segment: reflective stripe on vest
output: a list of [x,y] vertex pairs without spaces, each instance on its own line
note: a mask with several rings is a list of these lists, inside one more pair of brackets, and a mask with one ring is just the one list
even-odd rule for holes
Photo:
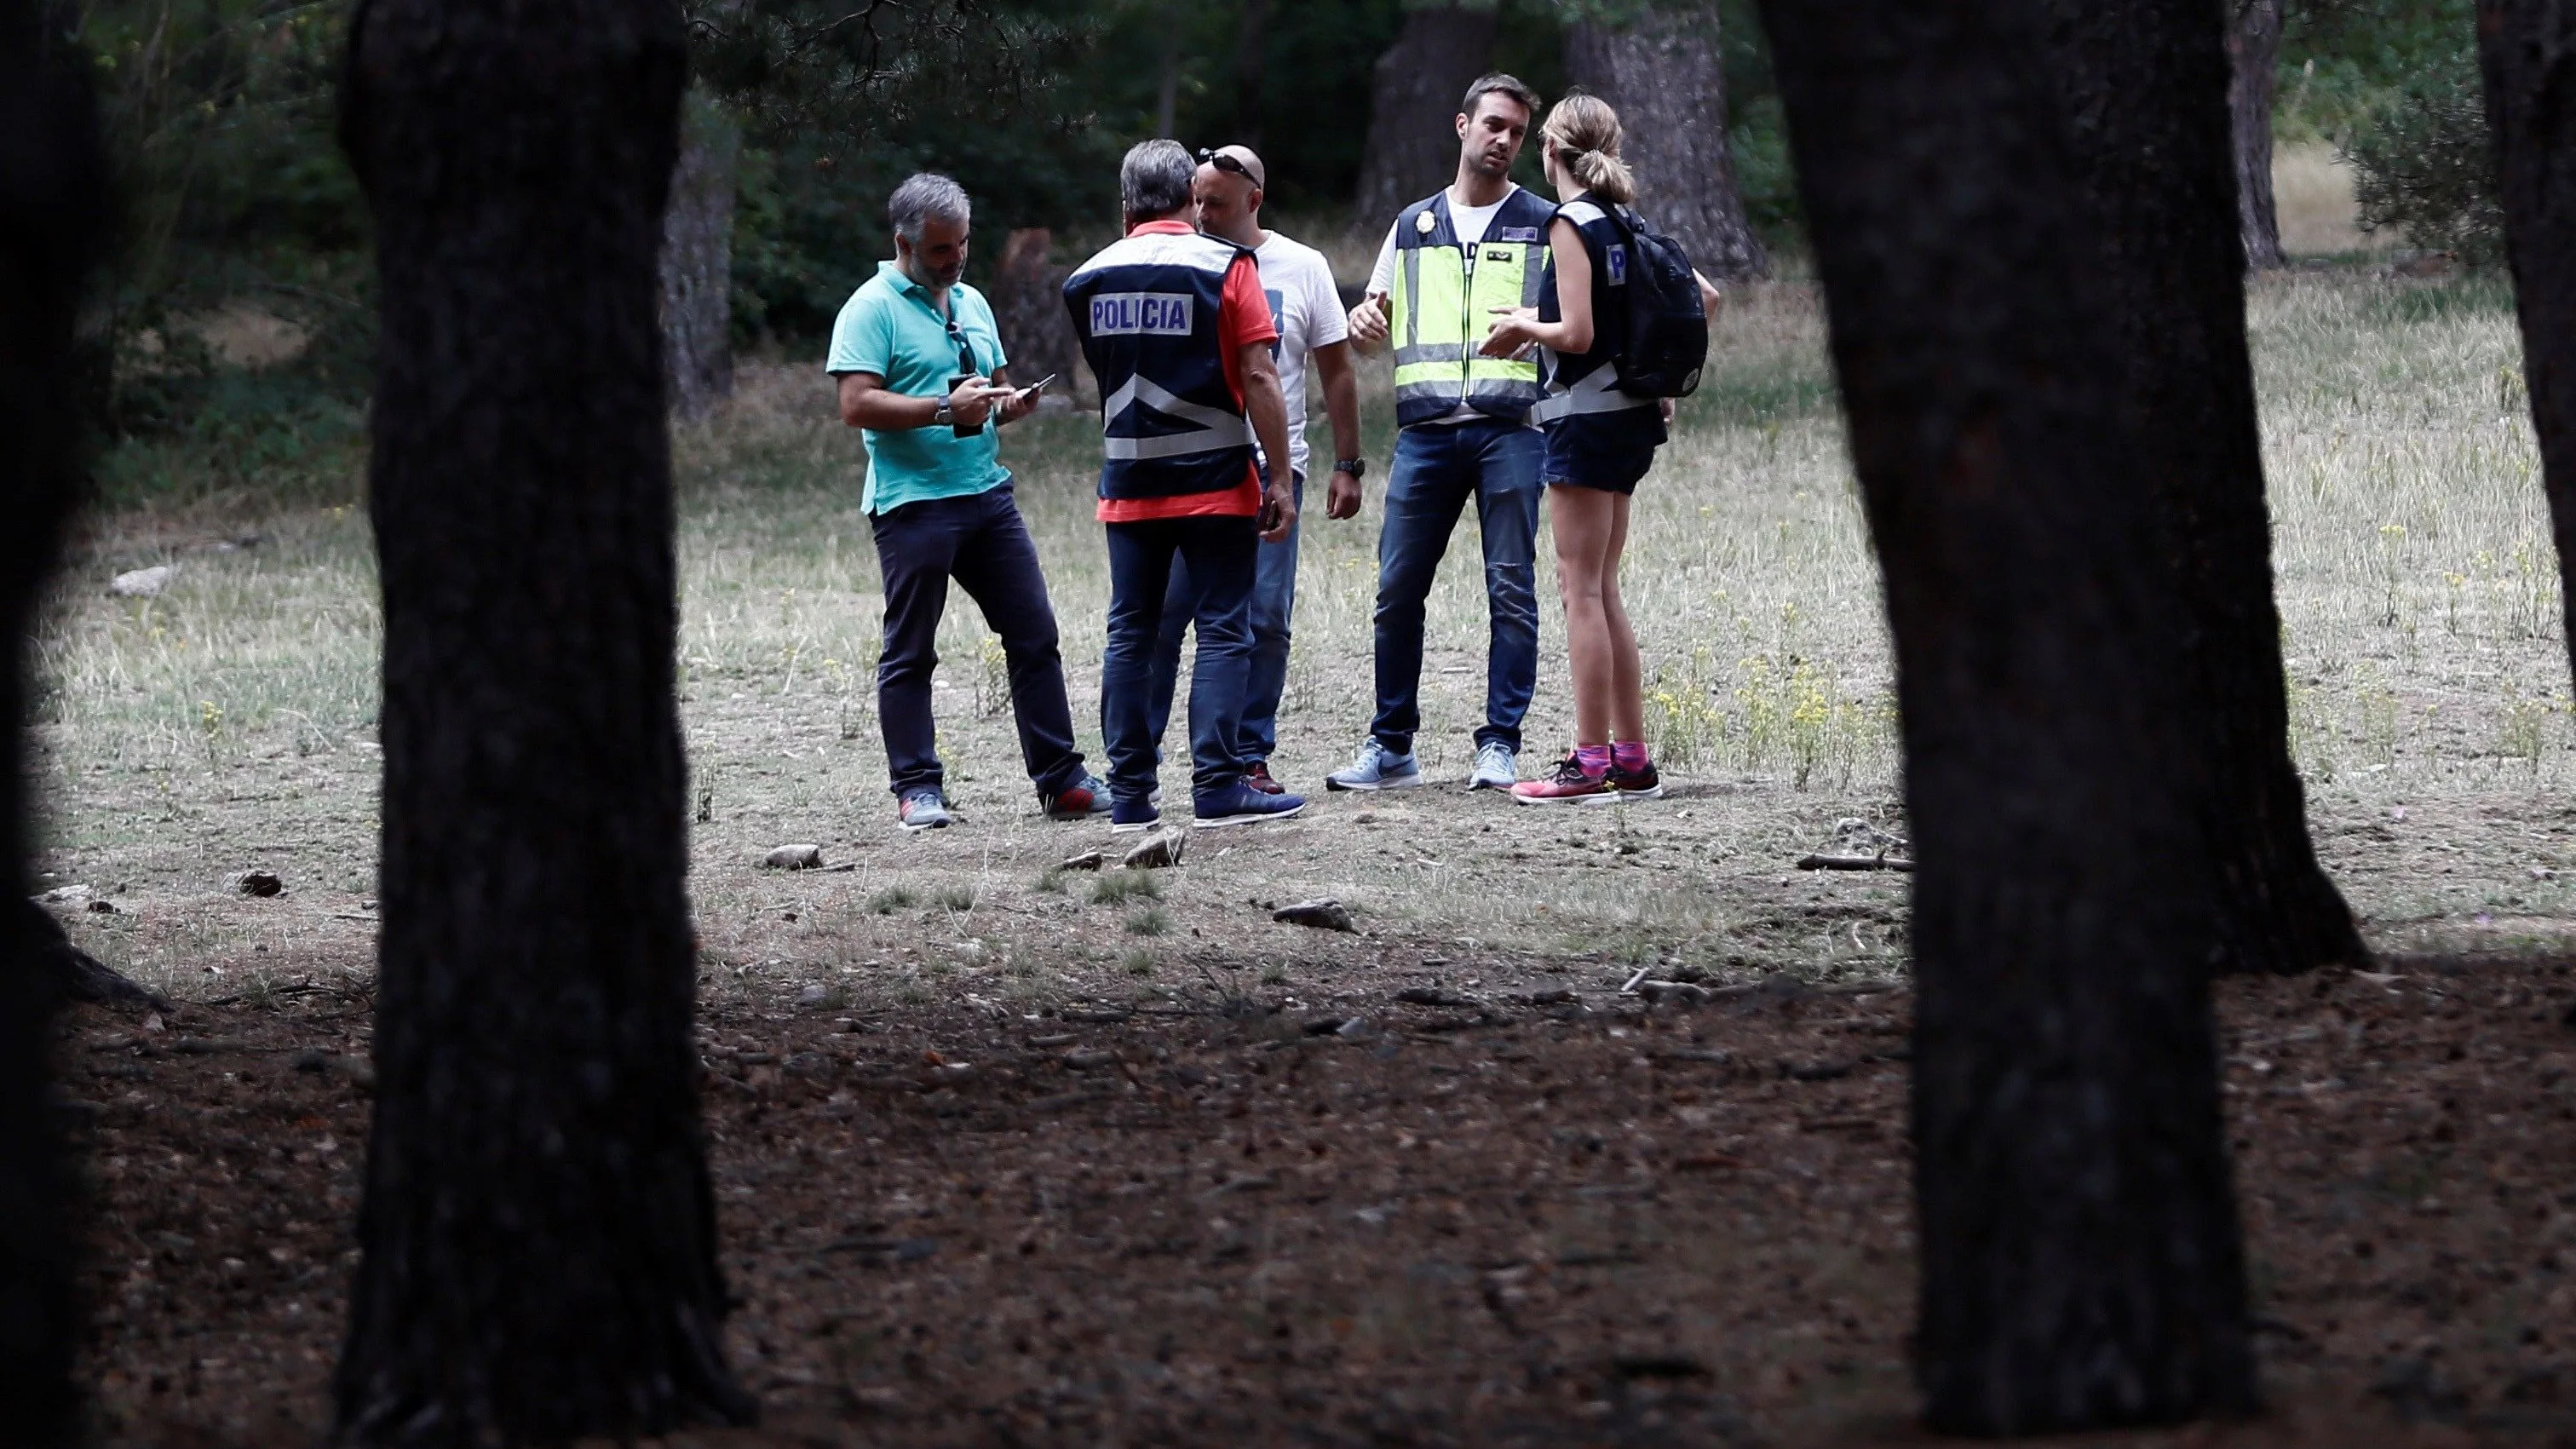
[[1254,436],[1248,420],[1241,415],[1185,400],[1138,373],[1103,401],[1103,417],[1115,420],[1138,401],[1162,414],[1199,425],[1193,430],[1151,437],[1123,437],[1108,433],[1103,439],[1104,457],[1119,460],[1168,459],[1239,449],[1253,444]]
[[[1433,216],[1434,226],[1426,233],[1415,223],[1399,223],[1397,265],[1390,302],[1395,391],[1400,423],[1409,424],[1452,413],[1463,404],[1496,417],[1519,420],[1543,394],[1536,354],[1515,358],[1488,358],[1477,354],[1496,308],[1535,307],[1542,283],[1546,220],[1552,208],[1521,191],[1493,218],[1472,269],[1450,230],[1445,193],[1423,207],[1408,208],[1407,217]],[[1504,232],[1524,233],[1528,239],[1499,239]]]

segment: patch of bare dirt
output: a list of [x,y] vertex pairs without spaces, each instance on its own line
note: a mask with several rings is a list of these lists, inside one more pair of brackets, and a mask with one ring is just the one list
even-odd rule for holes
[[[784,1015],[713,1005],[701,1033],[737,1367],[767,1405],[768,1428],[702,1442],[798,1444],[1738,1445],[1907,1441],[1905,1351],[1914,1283],[1905,1121],[1907,997],[1780,987],[1695,1003],[1590,992],[1356,994],[1290,1009],[1234,992],[1149,1009],[1052,1007],[1035,1017],[946,1006]],[[2397,961],[2388,975],[2229,983],[2222,992],[2233,1125],[2273,1416],[2258,1424],[2087,1443],[2576,1445],[2576,984],[2558,962]],[[157,1030],[89,1009],[67,1020],[61,1061],[95,1186],[86,1371],[110,1443],[309,1444],[324,1428],[365,1128],[366,1001],[316,990],[262,1008],[186,1006]]]

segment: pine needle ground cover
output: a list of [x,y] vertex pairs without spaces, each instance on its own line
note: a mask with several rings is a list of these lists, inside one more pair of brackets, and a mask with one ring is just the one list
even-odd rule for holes
[[[748,1377],[779,1405],[885,1441],[1212,1436],[1279,1424],[1561,1442],[1566,1424],[1669,1426],[1682,1443],[1797,1436],[1899,1409],[1910,1283],[1902,1143],[1904,878],[1795,869],[1855,827],[1900,835],[1886,644],[1809,290],[1790,282],[1739,293],[1717,337],[1716,365],[1639,499],[1625,578],[1670,798],[1625,810],[1532,810],[1461,791],[1483,693],[1484,609],[1473,527],[1462,527],[1431,603],[1421,746],[1432,789],[1318,800],[1299,822],[1201,840],[1146,893],[1055,869],[1110,842],[1104,827],[1044,822],[1019,772],[998,652],[961,594],[943,631],[939,721],[960,827],[915,838],[895,831],[872,703],[878,605],[856,444],[806,361],[749,367],[736,405],[680,438],[682,667],[711,1094]],[[2575,1391],[2566,1156],[2519,1141],[2568,1131],[2567,978],[2526,959],[2566,951],[2570,726],[2557,593],[2506,294],[2492,282],[2347,270],[2263,278],[2252,299],[2297,750],[2323,856],[2402,980],[2245,985],[2228,996],[2244,1191],[2275,1380],[2326,1412],[2520,1431]],[[172,1022],[77,1019],[64,1053],[75,1095],[100,1104],[96,1370],[133,1426],[188,1421],[263,1443],[272,1409],[311,1425],[336,1332],[360,1088],[372,948],[377,618],[366,520],[356,508],[259,509],[219,490],[200,503],[94,519],[40,649],[46,880],[85,947],[183,1003]],[[1368,512],[1342,525],[1309,513],[1277,775],[1306,788],[1356,746],[1369,715],[1376,479]],[[1082,419],[1015,428],[1004,443],[1052,585],[1087,747],[1107,593]],[[1562,633],[1550,601],[1525,774],[1568,736]],[[1274,923],[1271,907],[1327,896],[1351,908],[1355,934]],[[114,575],[165,562],[178,570],[156,597],[110,596]],[[1639,968],[1717,997],[1621,995]],[[1373,458],[1388,451],[1384,377],[1365,383]],[[819,844],[824,871],[762,868],[788,842]],[[244,897],[235,876],[273,870],[285,894]]]

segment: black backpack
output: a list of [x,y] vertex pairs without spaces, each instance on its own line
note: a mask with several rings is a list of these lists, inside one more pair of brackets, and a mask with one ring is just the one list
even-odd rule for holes
[[1676,241],[1653,230],[1633,209],[1622,206],[1608,209],[1627,236],[1629,256],[1624,290],[1627,298],[1625,338],[1613,361],[1620,390],[1639,397],[1676,398],[1689,396],[1698,386],[1706,360],[1708,323],[1697,279],[1688,255]]

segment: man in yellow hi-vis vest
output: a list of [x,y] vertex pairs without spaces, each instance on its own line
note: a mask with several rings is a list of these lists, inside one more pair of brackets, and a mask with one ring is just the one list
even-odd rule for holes
[[1516,780],[1522,723],[1534,688],[1538,643],[1533,561],[1545,442],[1527,418],[1542,392],[1536,356],[1488,358],[1477,355],[1496,310],[1537,305],[1553,206],[1511,182],[1509,173],[1540,104],[1535,92],[1510,75],[1480,77],[1467,91],[1455,122],[1462,149],[1452,185],[1405,210],[1391,228],[1365,299],[1349,313],[1349,339],[1364,351],[1392,343],[1399,435],[1389,470],[1375,618],[1376,714],[1355,763],[1326,777],[1332,790],[1378,790],[1424,783],[1414,751],[1426,597],[1460,513],[1471,498],[1477,507],[1484,556],[1490,627],[1486,711],[1466,788],[1508,791]]

